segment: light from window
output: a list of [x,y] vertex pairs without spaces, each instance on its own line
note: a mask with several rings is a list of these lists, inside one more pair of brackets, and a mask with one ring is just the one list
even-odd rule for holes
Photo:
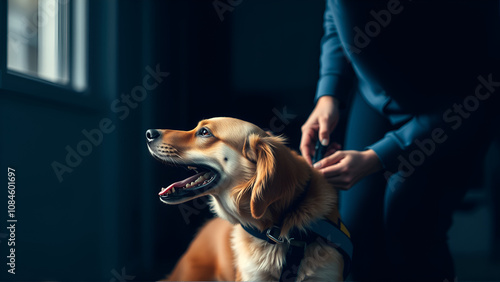
[[[86,87],[86,30],[85,26],[86,10],[86,0],[8,0],[8,46],[7,61],[8,69],[20,73],[63,85],[68,85],[79,91],[83,91]],[[70,15],[70,5],[74,12]]]

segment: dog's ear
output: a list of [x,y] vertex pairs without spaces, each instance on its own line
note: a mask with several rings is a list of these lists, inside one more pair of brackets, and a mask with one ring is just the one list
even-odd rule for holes
[[250,183],[252,191],[251,192],[250,206],[252,217],[258,219],[262,218],[269,206],[274,202],[280,198],[280,190],[272,185],[274,176],[276,171],[276,159],[275,150],[277,146],[283,142],[281,137],[263,137],[256,135],[250,135],[244,146],[243,153],[246,158],[255,163],[256,167],[256,171],[252,183]]

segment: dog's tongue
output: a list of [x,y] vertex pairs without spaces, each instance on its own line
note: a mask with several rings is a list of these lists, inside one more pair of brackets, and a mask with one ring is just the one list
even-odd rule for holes
[[160,196],[164,195],[173,188],[182,188],[186,186],[188,184],[195,181],[197,179],[201,176],[205,174],[204,172],[200,172],[200,173],[194,175],[184,180],[176,182],[168,186],[167,188],[163,189],[162,190],[158,195]]

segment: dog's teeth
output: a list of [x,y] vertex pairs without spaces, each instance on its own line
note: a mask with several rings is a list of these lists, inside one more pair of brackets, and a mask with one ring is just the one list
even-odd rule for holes
[[186,184],[185,188],[187,188],[191,187],[191,184],[187,183],[189,184]]
[[171,190],[172,193],[175,193],[175,188],[174,186]]
[[186,167],[190,170],[194,170],[197,174],[198,172],[197,167],[192,166],[188,166]]
[[202,176],[206,179],[208,179],[210,177],[210,173],[206,173]]

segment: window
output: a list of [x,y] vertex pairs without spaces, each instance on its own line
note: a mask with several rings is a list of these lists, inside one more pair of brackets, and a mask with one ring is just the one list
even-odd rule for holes
[[50,83],[82,93],[87,87],[87,53],[86,10],[87,6],[86,0],[8,0],[7,9],[7,70],[10,74],[19,75],[43,82]]

